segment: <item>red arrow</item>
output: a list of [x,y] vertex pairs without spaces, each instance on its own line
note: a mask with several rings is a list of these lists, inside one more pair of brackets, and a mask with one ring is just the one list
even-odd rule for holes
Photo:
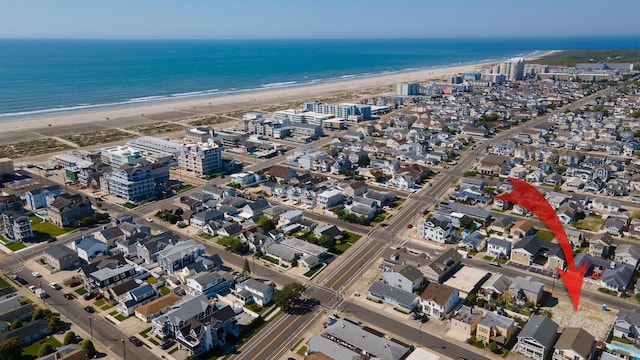
[[575,266],[575,262],[571,246],[566,235],[564,228],[558,218],[554,209],[545,198],[538,190],[528,183],[514,178],[509,178],[513,186],[513,192],[497,195],[496,198],[508,201],[521,206],[541,219],[553,233],[557,239],[565,256],[567,264],[567,270],[557,269],[573,302],[575,310],[578,311],[579,300],[585,271],[586,271],[586,262],[579,270]]

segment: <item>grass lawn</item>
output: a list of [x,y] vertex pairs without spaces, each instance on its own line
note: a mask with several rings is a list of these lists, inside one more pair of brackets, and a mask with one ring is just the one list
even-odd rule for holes
[[152,327],[149,327],[139,333],[142,337],[146,338],[148,337],[148,333],[152,330]]
[[178,352],[178,347],[175,347],[167,353],[170,355],[176,352],[177,350]]
[[345,242],[347,242],[353,244],[359,240],[362,236],[361,235],[345,231],[345,235],[346,237]]
[[61,346],[62,344],[52,336],[47,339],[41,343],[40,342],[36,342],[32,344],[27,347],[23,348],[22,354],[24,359],[37,358],[38,353],[41,347],[46,342],[52,345],[54,349]]
[[117,319],[117,320],[122,322],[123,321],[127,319],[127,316],[125,316],[122,314],[117,314],[117,315],[113,317]]
[[12,286],[2,277],[0,277],[0,288],[4,288]]
[[31,220],[32,228],[33,232],[43,233],[48,235],[51,237],[56,237],[63,234],[67,232],[67,230],[59,227],[53,223],[41,221],[43,220],[36,216],[30,216],[29,219]]
[[103,297],[103,299],[98,300],[94,302],[94,305],[98,307],[103,306],[106,302],[106,301]]
[[75,292],[79,295],[83,295],[87,293],[87,290],[84,288],[78,288],[80,289],[76,289]]
[[584,219],[578,221],[576,225],[576,228],[581,229],[592,231],[596,232],[596,231],[600,230],[601,226],[603,225],[605,220],[601,218],[603,217],[590,215],[591,216],[588,216]]
[[115,306],[110,303],[106,303],[105,305],[100,307],[103,310],[107,310]]
[[6,245],[6,247],[15,252],[26,247],[23,243],[19,242],[20,243],[13,243]]
[[550,230],[538,229],[535,235],[537,236],[541,239],[547,242],[551,242],[555,237],[555,236]]
[[202,233],[197,236],[203,239],[208,240],[209,240],[215,237],[213,235],[205,234],[207,233]]
[[351,245],[352,244],[347,242],[343,242],[339,244],[336,244],[334,247],[334,252],[336,255],[340,255],[346,251]]
[[147,278],[146,282],[151,285],[158,283],[158,281],[155,277],[151,276],[152,277]]

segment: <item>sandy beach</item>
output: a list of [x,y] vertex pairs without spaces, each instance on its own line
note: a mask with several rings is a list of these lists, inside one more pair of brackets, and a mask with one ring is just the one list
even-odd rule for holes
[[[476,71],[491,65],[495,62],[437,68],[325,83],[296,87],[272,89],[224,96],[196,98],[176,101],[144,104],[137,106],[104,109],[92,111],[67,113],[58,115],[10,120],[0,122],[0,144],[9,144],[46,137],[88,132],[103,129],[121,128],[141,124],[146,124],[161,121],[173,121],[208,114],[222,113],[239,110],[254,110],[262,106],[279,104],[308,99],[315,99],[335,94],[380,88],[406,82],[424,82],[447,79],[454,74]],[[537,57],[545,56],[548,52]]]

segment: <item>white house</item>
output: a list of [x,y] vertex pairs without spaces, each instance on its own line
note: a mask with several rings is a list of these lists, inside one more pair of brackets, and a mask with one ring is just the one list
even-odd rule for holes
[[511,251],[512,242],[508,239],[504,238],[491,237],[488,244],[487,249],[487,255],[498,258],[509,258]]
[[96,257],[108,253],[108,250],[106,244],[96,239],[91,235],[85,235],[78,239],[72,242],[72,249],[76,251],[80,259],[82,259],[88,263]]
[[450,317],[460,301],[458,290],[443,284],[441,284],[434,282],[430,282],[420,296],[420,304],[423,312],[436,318],[446,318]]
[[453,233],[453,228],[451,222],[445,219],[441,220],[434,218],[428,218],[423,222],[419,222],[417,228],[417,235],[420,237],[444,244],[450,241]]
[[249,279],[236,285],[235,290],[235,295],[245,301],[245,303],[250,303],[254,302],[260,306],[264,306],[268,304],[272,301],[274,290],[274,284],[262,282],[253,279]]
[[220,271],[214,272],[204,271],[186,279],[187,291],[188,293],[195,296],[200,295],[210,296],[217,292],[229,287],[230,287],[234,280],[234,276],[225,271]]
[[409,265],[401,267],[399,271],[387,271],[382,274],[382,280],[387,284],[411,293],[422,287],[425,281],[423,274],[416,267]]
[[317,203],[326,209],[333,207],[339,204],[344,200],[345,196],[341,190],[335,189],[327,190],[317,195]]

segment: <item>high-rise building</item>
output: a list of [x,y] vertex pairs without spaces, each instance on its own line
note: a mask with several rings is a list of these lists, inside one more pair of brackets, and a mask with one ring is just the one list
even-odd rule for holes
[[403,83],[401,84],[397,84],[396,87],[396,94],[399,96],[415,96],[420,95],[420,84],[418,83]]
[[493,67],[493,72],[498,74],[505,75],[507,81],[516,81],[524,79],[524,58],[513,58],[509,60],[503,62]]
[[201,176],[212,173],[222,168],[222,158],[220,148],[215,144],[191,144],[183,148],[178,159],[178,165],[181,170],[193,172],[196,176]]

